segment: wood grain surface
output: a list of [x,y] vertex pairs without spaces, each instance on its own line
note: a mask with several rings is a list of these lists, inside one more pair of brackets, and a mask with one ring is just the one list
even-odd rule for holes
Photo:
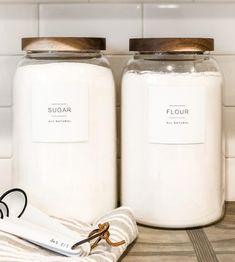
[[92,51],[105,50],[106,48],[106,39],[104,38],[90,37],[33,37],[29,38],[22,38],[22,50],[29,51],[39,52],[44,51],[71,51],[88,50]]
[[119,261],[126,262],[156,262],[160,261],[169,262],[188,262],[199,261],[212,262],[216,261],[227,262],[235,262],[235,202],[228,202],[226,205],[226,209],[224,218],[216,224],[205,227],[196,229],[184,230],[171,230],[159,229],[141,226],[139,226],[139,238],[133,243]]
[[213,51],[214,49],[214,40],[211,38],[135,38],[129,40],[129,50],[132,51],[145,51],[170,52],[196,52]]

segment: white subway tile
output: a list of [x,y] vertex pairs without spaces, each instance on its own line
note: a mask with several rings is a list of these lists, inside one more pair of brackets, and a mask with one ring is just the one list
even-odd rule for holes
[[226,200],[229,201],[235,201],[235,158],[227,158],[226,161]]
[[217,55],[219,56],[215,56],[216,60],[218,61],[223,73],[224,77],[224,81],[223,98],[223,102],[225,106],[235,106],[235,56],[233,55],[225,55],[227,56]]
[[228,157],[235,157],[235,107],[225,107],[224,110],[224,120],[223,122],[225,138],[225,156]]
[[176,3],[171,5],[151,4],[144,4],[144,37],[211,37],[215,39],[215,50],[219,53],[235,53],[235,34],[232,33],[232,30],[235,26],[235,4],[202,3],[204,4],[197,3],[181,4]]
[[38,32],[38,9],[37,5],[31,4],[0,4],[0,33],[1,37],[0,44],[0,54],[11,54],[20,53],[21,49],[21,38],[29,36],[37,36]]
[[119,55],[117,56],[109,56],[107,57],[110,63],[111,69],[112,69],[115,81],[116,89],[116,102],[118,106],[120,106],[121,100],[121,84],[122,74],[123,70],[126,65],[128,61],[132,56],[130,55]]
[[8,106],[12,105],[12,87],[13,79],[17,64],[20,58],[19,56],[0,56],[0,106]]
[[40,36],[84,36],[107,37],[107,48],[109,52],[122,52],[128,50],[128,39],[131,37],[141,37],[142,34],[141,5],[135,4],[63,4],[42,4],[40,7]]
[[0,195],[1,195],[6,191],[12,188],[12,163],[11,159],[0,159]]
[[10,108],[0,108],[0,158],[10,158],[12,154],[12,147],[11,143],[12,137],[12,109]]

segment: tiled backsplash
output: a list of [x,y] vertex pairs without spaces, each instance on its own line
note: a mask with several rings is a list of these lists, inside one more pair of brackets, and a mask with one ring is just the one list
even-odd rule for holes
[[[165,0],[158,1],[142,0],[119,0],[75,0],[71,1],[61,0],[0,0],[0,120],[0,191],[7,189],[11,186],[11,164],[12,150],[11,146],[12,114],[12,79],[16,65],[22,55],[20,48],[21,37],[28,36],[101,36],[107,38],[107,55],[112,67],[116,81],[117,97],[117,108],[118,122],[120,122],[120,84],[122,69],[131,56],[128,52],[128,39],[132,37],[161,37],[165,36],[198,37],[214,37],[216,50],[214,54],[221,66],[225,77],[224,96],[224,124],[226,148],[225,152],[226,162],[227,192],[226,200],[235,200],[235,35],[232,31],[235,26],[235,1],[201,0],[194,1],[190,0],[181,1],[173,0],[169,2]],[[118,134],[120,143],[120,126],[118,126]],[[122,157],[118,151],[118,158]]]

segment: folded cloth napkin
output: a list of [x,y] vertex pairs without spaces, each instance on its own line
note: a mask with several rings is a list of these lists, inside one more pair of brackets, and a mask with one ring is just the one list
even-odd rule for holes
[[77,232],[81,235],[86,236],[101,223],[108,222],[110,223],[110,239],[114,242],[125,240],[126,244],[116,247],[110,247],[105,241],[101,241],[97,247],[92,250],[89,256],[85,257],[65,257],[46,250],[17,237],[0,231],[0,262],[7,262],[62,262],[71,261],[78,262],[114,262],[118,260],[129,244],[135,240],[138,234],[138,231],[135,219],[131,209],[124,207],[120,207],[105,214],[97,219],[92,225],[72,219],[63,219],[55,218],[61,223],[70,229]]

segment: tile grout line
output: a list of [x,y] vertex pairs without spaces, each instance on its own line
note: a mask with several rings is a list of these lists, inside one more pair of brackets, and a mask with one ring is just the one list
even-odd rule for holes
[[11,104],[7,105],[0,105],[0,109],[6,108],[9,109],[10,109],[14,106]]
[[193,246],[198,262],[218,262],[218,260],[211,244],[208,239],[206,234],[202,228],[198,228],[200,229],[187,229],[186,231]]

